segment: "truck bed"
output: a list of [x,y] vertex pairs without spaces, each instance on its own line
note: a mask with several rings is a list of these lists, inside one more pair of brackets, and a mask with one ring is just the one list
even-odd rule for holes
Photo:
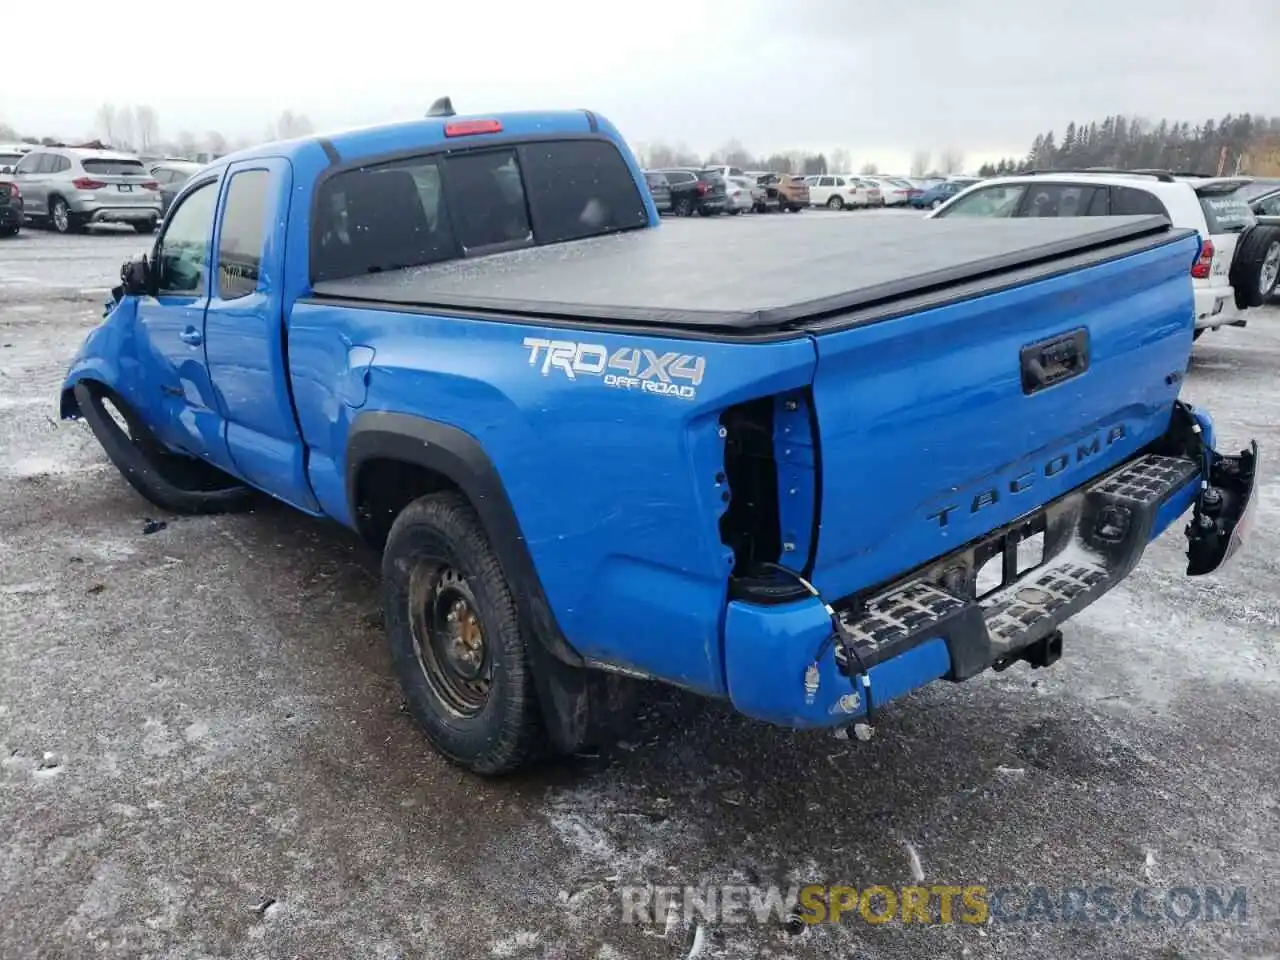
[[841,328],[974,295],[1157,246],[1184,235],[1161,217],[1130,217],[994,220],[975,218],[928,220],[910,215],[866,217],[855,214],[761,218],[712,224],[672,222],[657,228],[315,284],[316,298],[450,312],[479,312],[513,317],[649,326],[753,337],[833,321]]

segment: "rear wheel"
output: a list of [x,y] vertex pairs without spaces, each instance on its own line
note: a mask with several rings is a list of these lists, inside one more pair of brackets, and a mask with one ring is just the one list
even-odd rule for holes
[[13,224],[0,227],[0,236],[7,237],[17,236],[20,230],[19,224]]
[[109,458],[130,485],[148,501],[172,513],[194,515],[239,512],[253,505],[253,493],[233,478],[203,461],[169,452],[154,436],[134,411],[101,384],[83,381],[75,385],[74,393],[80,412]]
[[526,644],[513,596],[474,509],[461,494],[451,492],[426,496],[413,502],[398,515],[387,540],[382,565],[385,621],[394,665],[410,710],[434,746],[448,759],[479,774],[504,774],[528,765],[543,754],[544,734]]
[[832,196],[828,201],[826,205],[830,210],[842,210],[845,205],[843,199],[838,196]]
[[693,213],[693,203],[687,198],[681,198],[675,202],[673,209],[674,215],[682,217],[690,217]]
[[49,208],[49,217],[51,226],[57,233],[66,234],[73,230],[73,218],[66,201],[60,197],[56,197],[51,202]]

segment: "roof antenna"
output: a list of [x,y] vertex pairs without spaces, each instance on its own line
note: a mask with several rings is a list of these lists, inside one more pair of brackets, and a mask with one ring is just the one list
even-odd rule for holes
[[434,101],[426,114],[427,118],[442,117],[451,117],[456,115],[450,97],[444,96]]

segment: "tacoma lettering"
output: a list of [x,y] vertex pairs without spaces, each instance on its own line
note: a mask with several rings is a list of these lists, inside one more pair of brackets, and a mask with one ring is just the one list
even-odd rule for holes
[[[1126,431],[1123,425],[1112,426],[1105,434],[1095,434],[1089,441],[1078,443],[1073,454],[1065,453],[1056,454],[1034,470],[1029,470],[1011,479],[1003,487],[992,487],[978,490],[972,498],[968,512],[973,515],[985,508],[997,504],[1004,494],[1016,495],[1030,489],[1034,484],[1037,476],[1051,478],[1063,472],[1073,463],[1081,463],[1126,437]],[[950,504],[928,515],[926,519],[937,523],[939,527],[948,527],[950,515],[960,509],[960,505]]]

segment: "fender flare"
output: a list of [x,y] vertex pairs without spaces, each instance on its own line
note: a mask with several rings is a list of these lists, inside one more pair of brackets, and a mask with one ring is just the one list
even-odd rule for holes
[[584,659],[567,642],[550,606],[514,510],[496,468],[476,439],[458,428],[418,416],[384,411],[367,411],[357,415],[348,434],[345,475],[349,515],[359,530],[361,521],[357,501],[359,472],[364,464],[373,459],[389,459],[420,466],[446,478],[468,497],[498,558],[520,613],[547,654],[567,665],[581,668]]

